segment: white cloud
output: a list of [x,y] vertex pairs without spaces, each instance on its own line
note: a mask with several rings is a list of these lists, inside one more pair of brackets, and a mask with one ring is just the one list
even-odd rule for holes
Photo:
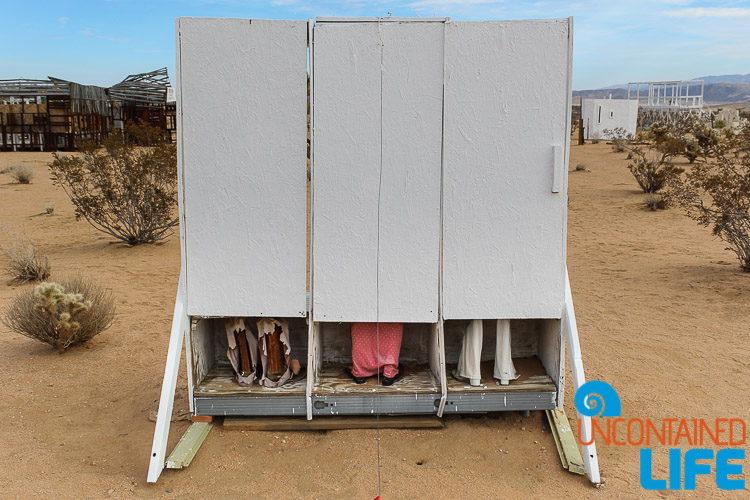
[[93,31],[89,28],[85,28],[87,29],[81,30],[79,32],[80,34],[88,36],[92,36],[94,35]]
[[663,11],[661,14],[671,17],[696,19],[706,17],[731,18],[750,18],[750,8],[736,8],[714,7],[695,7],[693,8],[685,8],[672,11]]

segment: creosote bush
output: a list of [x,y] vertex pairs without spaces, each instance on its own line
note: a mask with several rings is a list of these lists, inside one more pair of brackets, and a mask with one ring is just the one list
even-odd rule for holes
[[5,311],[3,322],[10,329],[22,335],[54,346],[62,353],[70,347],[87,341],[110,327],[114,319],[115,307],[112,295],[99,284],[83,277],[75,275],[64,278],[57,282],[47,282],[22,290],[14,299]]
[[[98,230],[130,245],[135,245],[158,242],[170,236],[179,221],[174,212],[177,204],[176,147],[166,141],[159,131],[142,123],[137,130],[130,128],[124,133],[114,130],[104,142],[105,151],[98,150],[95,145],[90,143],[81,147],[82,154],[65,156],[55,154],[53,162],[49,165],[54,183],[60,185],[73,202],[77,219],[83,218]],[[145,143],[149,146],[139,146]]]
[[636,179],[637,183],[645,193],[654,193],[662,189],[667,183],[672,178],[679,175],[683,170],[672,165],[669,155],[649,148],[645,149],[638,147],[632,147],[630,151],[633,157],[633,162],[627,165],[629,169]]
[[41,254],[35,244],[25,236],[21,234],[14,234],[0,226],[0,249],[4,252],[8,259],[8,264],[6,270],[7,274],[11,276],[13,280],[20,283],[44,280],[49,277],[51,268],[48,256]]
[[686,209],[688,215],[702,225],[712,229],[713,234],[728,244],[728,249],[735,253],[744,272],[750,272],[750,125],[746,125],[736,134],[727,131],[721,134],[705,125],[697,125],[691,133],[700,149],[700,154],[695,162],[684,176],[678,176],[669,180],[669,188],[666,192],[670,204],[678,205]]

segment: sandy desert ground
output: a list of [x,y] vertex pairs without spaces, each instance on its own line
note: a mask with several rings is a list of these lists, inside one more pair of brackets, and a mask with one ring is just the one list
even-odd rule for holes
[[[114,293],[118,305],[116,324],[85,346],[74,348],[62,355],[50,346],[16,335],[0,324],[0,496],[7,498],[51,497],[278,498],[375,498],[377,491],[375,430],[316,432],[226,432],[216,425],[188,470],[166,471],[155,486],[145,482],[154,425],[148,416],[157,409],[179,266],[179,242],[176,235],[162,245],[125,248],[74,217],[72,206],[62,190],[52,185],[45,165],[52,157],[47,153],[0,153],[0,167],[19,161],[33,166],[37,175],[31,185],[14,185],[9,175],[0,175],[0,223],[22,230],[50,255],[54,272],[80,271],[103,281]],[[580,162],[589,170],[570,172],[568,258],[587,377],[611,382],[623,401],[623,418],[748,418],[750,369],[749,309],[750,275],[741,273],[732,252],[678,210],[651,212],[641,207],[645,197],[626,168],[625,153],[615,153],[604,143],[571,147],[571,171]],[[449,417],[443,430],[382,430],[381,450],[382,498],[633,498],[645,495],[639,484],[637,448],[598,445],[604,485],[595,490],[586,478],[563,471],[543,414],[538,412],[525,419],[514,413],[468,418]],[[698,489],[684,497],[747,497],[747,492],[719,492],[709,476],[698,477]],[[182,367],[175,406],[176,415],[188,409],[185,371]],[[21,287],[1,277],[0,308],[4,308]],[[667,475],[666,450],[655,450],[656,474]],[[170,433],[170,450],[189,424],[177,420]],[[571,383],[567,384],[565,406],[570,418],[575,416]],[[46,203],[54,204],[54,215],[42,215]]]

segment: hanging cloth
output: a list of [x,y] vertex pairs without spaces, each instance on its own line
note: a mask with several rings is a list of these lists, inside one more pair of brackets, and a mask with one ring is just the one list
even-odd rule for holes
[[[473,387],[481,385],[481,356],[483,340],[483,321],[476,319],[469,322],[466,327],[457,369],[454,373],[454,377],[461,380],[468,379]],[[496,323],[497,327],[496,336],[495,363],[493,377],[503,385],[508,385],[510,381],[518,379],[519,375],[516,371],[512,360],[511,345],[510,320],[506,319],[498,319]]]
[[510,381],[518,379],[519,375],[515,369],[511,354],[511,343],[510,320],[506,319],[497,319],[497,325],[496,348],[495,359],[494,378],[500,381],[500,385],[508,385]]
[[[373,376],[380,372],[387,378],[396,377],[398,373],[399,357],[403,334],[403,323],[380,323],[378,332],[378,323],[351,323],[352,353],[353,368],[351,372],[354,377],[368,377]],[[381,352],[378,354],[378,344]]]
[[258,342],[262,367],[262,374],[259,382],[262,386],[270,388],[279,387],[298,374],[301,368],[299,362],[291,359],[291,347],[289,337],[289,328],[287,319],[278,320],[271,318],[263,318],[257,321],[258,335]]
[[457,368],[454,373],[454,377],[460,379],[468,379],[471,385],[476,386],[481,385],[481,355],[483,340],[483,325],[482,320],[476,319],[470,321],[465,328],[464,335]]
[[256,364],[257,340],[255,336],[246,326],[244,319],[240,318],[226,318],[225,325],[228,345],[227,356],[231,364],[236,375],[236,379],[240,386],[247,387],[252,385],[256,378]]

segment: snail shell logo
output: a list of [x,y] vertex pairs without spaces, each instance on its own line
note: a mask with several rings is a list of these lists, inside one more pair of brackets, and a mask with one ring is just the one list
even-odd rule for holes
[[619,417],[621,413],[621,404],[619,396],[612,386],[605,382],[601,381],[590,381],[581,386],[576,392],[575,397],[575,405],[579,414],[590,417]]

